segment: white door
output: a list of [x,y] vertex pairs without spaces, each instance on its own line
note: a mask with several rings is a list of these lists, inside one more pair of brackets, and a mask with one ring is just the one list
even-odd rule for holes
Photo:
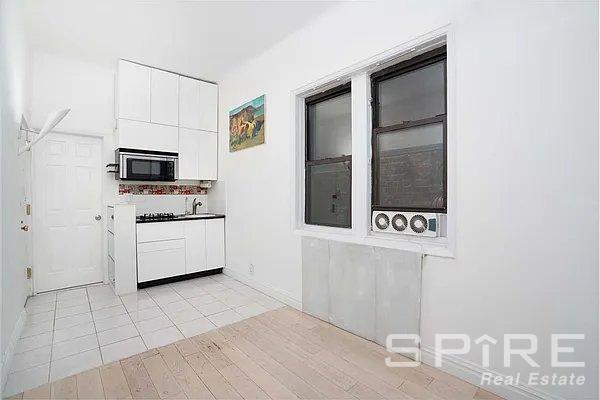
[[178,91],[179,79],[178,75],[152,68],[151,73],[151,122],[153,123],[178,126],[178,108],[179,98]]
[[35,291],[38,292],[98,282],[103,281],[103,273],[101,265],[102,231],[102,159],[102,142],[101,138],[52,133],[34,147],[33,207],[34,227],[34,263]]

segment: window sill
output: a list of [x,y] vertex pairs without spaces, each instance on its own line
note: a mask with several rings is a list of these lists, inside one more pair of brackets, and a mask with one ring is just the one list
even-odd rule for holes
[[355,234],[351,229],[307,226],[303,226],[302,228],[296,229],[292,233],[302,236],[369,246],[380,247],[402,250],[420,253],[430,256],[445,258],[455,258],[453,249],[448,238],[444,237],[433,238],[383,234],[371,232],[362,236]]

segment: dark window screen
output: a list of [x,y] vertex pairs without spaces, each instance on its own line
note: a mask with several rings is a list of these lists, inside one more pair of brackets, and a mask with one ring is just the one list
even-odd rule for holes
[[350,85],[346,84],[306,99],[306,128],[305,195],[305,220],[306,224],[348,228],[351,227],[351,164],[352,142],[351,115],[351,98]]
[[446,55],[445,46],[378,72],[372,75],[373,115],[373,130],[372,145],[373,151],[372,208],[403,211],[446,212],[446,173]]

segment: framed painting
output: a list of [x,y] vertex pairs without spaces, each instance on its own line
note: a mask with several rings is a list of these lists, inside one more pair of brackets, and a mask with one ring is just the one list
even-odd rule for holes
[[229,112],[229,130],[230,136],[229,140],[230,148],[230,152],[241,150],[261,144],[265,143],[265,95],[262,95],[234,109]]

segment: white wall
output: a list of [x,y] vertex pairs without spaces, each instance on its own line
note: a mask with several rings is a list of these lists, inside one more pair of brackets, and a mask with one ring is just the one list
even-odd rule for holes
[[[23,16],[21,1],[13,0],[0,2],[0,91],[1,177],[2,181],[1,190],[1,258],[2,262],[1,275],[1,303],[2,307],[1,326],[1,364],[8,363],[11,350],[10,346],[19,333],[18,324],[28,292],[28,286],[25,277],[25,268],[32,260],[28,252],[28,234],[20,230],[21,222],[28,223],[28,219],[24,214],[27,193],[26,178],[29,173],[28,154],[17,157],[17,137],[21,114],[26,111],[28,96],[28,51],[22,26]],[[2,380],[7,372],[2,367]]]
[[[550,369],[550,333],[586,333],[586,341],[578,346],[574,358],[587,361],[585,387],[538,387],[539,392],[566,398],[597,398],[598,274],[598,6],[592,3],[408,2],[345,3],[224,77],[220,86],[220,189],[208,197],[227,206],[227,267],[237,275],[248,275],[250,262],[256,268],[252,280],[295,301],[301,301],[301,265],[300,238],[291,234],[290,149],[292,136],[291,91],[341,69],[450,23],[454,34],[456,80],[456,155],[457,243],[455,259],[426,257],[423,268],[422,313],[423,349],[432,348],[435,333],[465,333],[477,337],[485,333],[501,340],[503,333],[534,333],[539,335],[539,373],[567,373],[569,369]],[[233,153],[228,153],[228,110],[266,93],[266,144]],[[505,373],[530,370],[516,362],[510,370],[502,367],[501,346],[492,348],[491,369]],[[476,366],[482,364],[479,346],[461,359]]]
[[[31,125],[39,129],[49,114],[57,109],[66,108],[71,108],[70,112],[57,127],[56,131],[93,135],[103,136],[103,164],[114,162],[113,134],[114,120],[114,83],[115,69],[105,67],[90,63],[38,51],[34,51],[31,56]],[[114,200],[119,189],[113,175],[105,174],[103,181],[106,202],[110,204]]]

